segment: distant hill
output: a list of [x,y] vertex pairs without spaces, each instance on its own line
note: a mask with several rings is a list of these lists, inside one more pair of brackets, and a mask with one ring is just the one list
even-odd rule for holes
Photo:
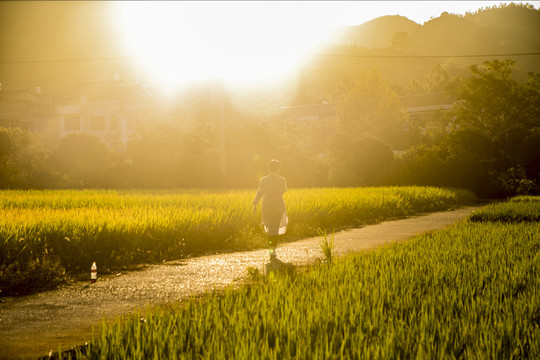
[[[458,76],[467,77],[471,75],[469,66],[491,60],[513,60],[516,64],[512,73],[518,81],[526,80],[528,71],[540,72],[540,55],[508,56],[501,56],[501,54],[540,53],[540,11],[529,5],[511,5],[482,9],[476,12],[459,15],[445,13],[420,25],[401,16],[385,16],[371,20],[365,24],[340,28],[317,56],[312,58],[305,66],[304,74],[310,74],[314,78],[324,78],[324,88],[337,89],[348,81],[353,81],[367,71],[377,68],[381,75],[404,93],[408,91],[410,85],[416,81],[421,83],[435,65],[440,65],[452,77]],[[314,89],[313,81],[304,75],[302,79],[304,88]],[[318,89],[321,99],[332,99],[335,95]],[[316,102],[318,97],[311,100],[301,100]]]
[[475,13],[469,13],[464,16],[444,13],[440,16],[420,25],[402,16],[385,16],[377,18],[358,26],[341,27],[331,41],[339,45],[362,47],[373,49],[398,49],[396,42],[400,43],[399,50],[403,53],[421,55],[463,55],[501,53],[534,52],[540,52],[540,11],[523,5],[510,5],[508,6],[481,10]]
[[[380,17],[357,26],[342,27],[336,30],[329,44],[316,55],[309,58],[304,66],[308,75],[313,68],[316,75],[324,78],[324,87],[335,88],[344,77],[355,78],[364,71],[377,67],[385,78],[396,83],[408,83],[412,78],[421,80],[435,64],[442,64],[453,75],[468,75],[470,65],[493,59],[493,57],[448,58],[443,57],[425,58],[391,58],[396,55],[467,55],[540,52],[540,11],[525,5],[511,5],[503,7],[487,9],[462,16],[444,14],[421,25],[399,15]],[[139,65],[128,60],[78,61],[54,62],[58,59],[85,59],[119,57],[128,55],[120,37],[115,34],[115,24],[108,18],[110,2],[48,2],[0,1],[0,82],[5,89],[32,88],[40,85],[45,92],[61,90],[74,86],[80,81],[101,80],[110,80],[116,77],[135,80]],[[540,71],[540,56],[511,57],[517,62],[516,73],[523,79],[528,71]],[[23,60],[48,60],[52,62],[28,63]],[[301,69],[298,76],[304,76]]]
[[410,20],[402,16],[397,15],[393,16],[385,16],[377,18],[357,26],[342,27],[337,30],[333,38],[336,43],[349,46],[372,48],[385,48],[391,46],[393,37],[399,32],[412,33],[419,29],[421,26],[415,22]]
[[420,29],[410,34],[409,46],[408,50],[413,53],[424,54],[458,55],[471,54],[487,54],[533,52],[540,52],[540,11],[517,6],[513,7],[499,8],[487,10],[474,14],[467,15],[463,17],[449,14],[443,15],[424,24]]

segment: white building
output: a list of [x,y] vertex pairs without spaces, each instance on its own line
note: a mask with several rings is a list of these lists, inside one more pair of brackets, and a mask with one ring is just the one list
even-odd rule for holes
[[126,85],[115,79],[115,81],[81,82],[72,89],[54,94],[42,94],[39,88],[14,90],[0,90],[0,127],[11,128],[18,128],[40,134],[50,138],[60,139],[70,134],[81,133],[96,135],[111,148],[120,151],[124,150],[131,136],[136,130],[141,121],[152,108],[153,98],[142,85]]
[[57,99],[55,106],[55,114],[58,125],[58,136],[62,138],[73,133],[84,133],[98,136],[110,147],[120,151],[125,148],[130,137],[137,129],[138,125],[152,105],[152,96],[140,85],[125,85],[118,81],[104,81],[100,82],[82,82],[77,86],[61,94]]
[[46,133],[53,111],[47,98],[42,95],[38,87],[33,89],[0,90],[0,127],[9,128],[19,128],[28,131]]

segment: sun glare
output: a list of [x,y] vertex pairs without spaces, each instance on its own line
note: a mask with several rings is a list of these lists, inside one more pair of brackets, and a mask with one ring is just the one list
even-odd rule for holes
[[208,80],[219,80],[229,84],[265,86],[272,81],[278,82],[292,75],[309,53],[317,51],[317,45],[325,42],[336,26],[357,25],[379,16],[399,14],[421,23],[445,11],[462,14],[467,11],[495,4],[489,1],[435,1],[431,2],[409,1],[120,1],[114,3],[116,15],[121,34],[121,41],[126,47],[127,52],[139,58],[140,76],[148,81],[172,88]]
[[230,83],[251,84],[271,81],[285,76],[297,66],[304,54],[312,50],[324,36],[325,27],[310,23],[308,18],[298,18],[298,12],[287,12],[286,3],[281,3],[252,2],[181,2],[119,2],[124,40],[131,53],[140,58],[140,63],[149,77],[153,80],[167,86],[179,86],[205,80],[222,80]]

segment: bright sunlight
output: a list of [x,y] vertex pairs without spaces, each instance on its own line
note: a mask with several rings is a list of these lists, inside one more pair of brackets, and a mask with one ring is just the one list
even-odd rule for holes
[[316,26],[319,18],[310,16],[298,18],[298,11],[289,11],[286,3],[274,3],[270,6],[263,2],[119,2],[123,34],[130,51],[140,58],[141,63],[150,76],[164,85],[179,86],[202,80],[221,80],[234,83],[251,84],[276,80],[290,73],[306,53],[313,50],[317,43],[324,39],[326,26]]
[[251,1],[121,1],[116,3],[116,22],[120,29],[122,42],[126,51],[138,58],[141,72],[153,81],[170,88],[208,80],[218,80],[237,85],[268,85],[271,80],[277,82],[292,75],[309,54],[317,51],[317,46],[327,40],[336,26],[357,25],[383,15],[399,14],[419,23],[426,21],[444,11],[462,14],[466,11],[495,4],[489,1],[456,2],[438,1],[429,2],[407,1]]

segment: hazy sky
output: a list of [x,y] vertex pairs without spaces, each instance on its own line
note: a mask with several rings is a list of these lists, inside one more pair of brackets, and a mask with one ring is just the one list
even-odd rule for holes
[[[177,81],[198,80],[202,77],[217,77],[258,82],[286,74],[288,69],[294,69],[304,54],[308,53],[327,37],[335,27],[346,25],[359,25],[375,18],[386,15],[401,15],[421,24],[445,12],[459,14],[502,3],[501,1],[233,1],[214,2],[204,1],[188,2],[182,1],[136,2],[118,2],[116,9],[127,52],[139,57],[143,65],[154,77],[173,84]],[[538,8],[540,1],[532,1],[533,5]]]
[[[337,27],[347,25],[360,25],[375,18],[386,15],[401,15],[421,24],[445,12],[461,14],[511,1],[113,1],[0,1],[0,81],[11,87],[34,83],[44,83],[45,76],[57,78],[77,77],[78,65],[85,66],[84,72],[89,79],[98,72],[103,72],[105,62],[98,59],[125,57],[137,59],[122,66],[121,71],[136,73],[147,79],[172,85],[216,78],[257,83],[290,74],[306,54],[312,52]],[[80,62],[54,62],[59,59],[84,59]],[[540,1],[529,1],[537,10],[540,6]],[[27,64],[49,61],[49,64]]]
[[[377,17],[387,15],[399,15],[404,16],[422,25],[432,17],[437,17],[444,11],[457,14],[463,14],[468,11],[474,11],[480,8],[493,6],[505,3],[518,3],[521,1],[333,1],[305,2],[309,4],[305,4],[301,1],[296,3],[300,8],[313,7],[317,12],[317,17],[321,19],[325,19],[333,25],[358,25]],[[538,9],[540,5],[540,1],[523,1],[521,2],[531,4]]]

